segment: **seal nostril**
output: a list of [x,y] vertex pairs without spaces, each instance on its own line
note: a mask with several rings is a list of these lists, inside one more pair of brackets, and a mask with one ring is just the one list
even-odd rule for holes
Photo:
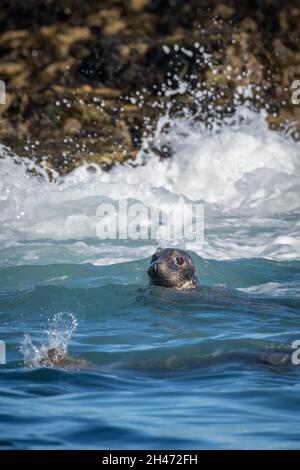
[[151,276],[155,273],[154,272],[152,264],[148,269],[147,272],[149,276]]
[[148,270],[148,274],[151,275],[149,276],[157,274],[158,270],[158,263],[153,263],[149,266]]

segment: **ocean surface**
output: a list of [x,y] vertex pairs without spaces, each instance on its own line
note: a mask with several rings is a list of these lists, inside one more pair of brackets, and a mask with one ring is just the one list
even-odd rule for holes
[[[257,113],[241,106],[234,116],[212,129],[188,118],[160,120],[155,138],[156,147],[172,144],[172,158],[160,159],[146,141],[134,169],[131,165],[116,166],[107,174],[94,165],[85,165],[63,178],[48,179],[45,167],[33,173],[24,159],[16,165],[2,146],[0,164],[0,337],[7,345],[7,364],[0,367],[0,448],[5,449],[217,449],[300,449],[299,413],[300,409],[300,365],[292,364],[293,342],[300,339],[300,146],[287,134],[269,130],[263,112]],[[150,204],[170,204],[180,200],[205,203],[205,227],[204,242],[156,240],[100,240],[97,236],[97,207],[104,202],[113,204],[121,199]],[[148,286],[146,272],[151,254],[159,246],[178,246],[189,250],[197,267],[201,288],[187,292]],[[75,359],[67,368],[44,366],[41,360],[51,347],[60,347]]]

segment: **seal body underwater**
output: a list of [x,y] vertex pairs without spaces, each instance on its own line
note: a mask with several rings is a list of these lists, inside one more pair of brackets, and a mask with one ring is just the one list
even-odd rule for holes
[[149,281],[151,285],[161,286],[181,290],[194,288],[198,286],[198,281],[194,264],[190,255],[183,250],[170,248],[158,248],[151,258],[150,265],[147,271]]

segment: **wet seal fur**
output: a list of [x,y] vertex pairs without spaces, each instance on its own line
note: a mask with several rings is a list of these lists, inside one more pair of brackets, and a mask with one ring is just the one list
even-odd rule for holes
[[83,368],[88,368],[93,365],[84,360],[75,358],[69,356],[65,350],[59,347],[54,347],[47,350],[46,354],[39,360],[39,365],[45,367],[57,367],[67,369],[73,369],[77,370]]
[[183,250],[170,248],[158,248],[151,258],[150,265],[147,271],[149,281],[151,285],[161,286],[170,288],[174,288],[178,290],[191,289],[196,287],[199,285],[194,264],[190,255]]

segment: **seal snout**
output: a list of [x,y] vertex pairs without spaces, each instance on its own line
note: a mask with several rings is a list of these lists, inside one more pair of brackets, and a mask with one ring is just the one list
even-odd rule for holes
[[152,262],[154,263],[151,263],[148,269],[148,271],[147,271],[149,276],[153,276],[157,275],[157,274],[159,271],[160,267],[160,263],[156,262]]
[[162,285],[161,279],[162,277],[162,265],[160,262],[154,261],[156,262],[151,263],[147,271],[148,277],[149,275],[150,283],[153,284],[158,285]]

